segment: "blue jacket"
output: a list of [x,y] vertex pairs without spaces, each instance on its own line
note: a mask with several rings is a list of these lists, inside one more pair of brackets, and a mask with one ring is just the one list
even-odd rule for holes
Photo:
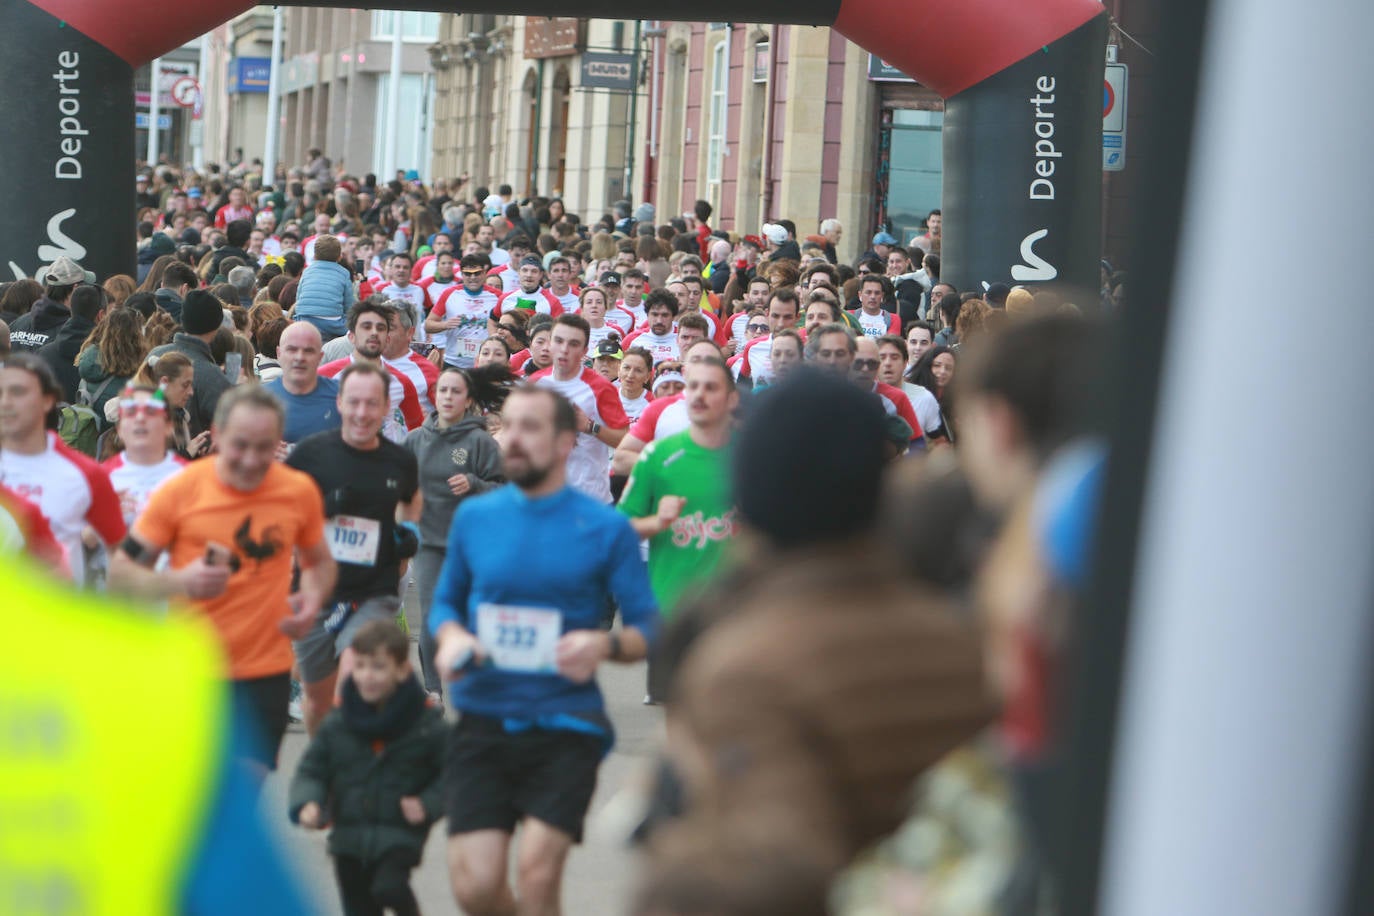
[[354,300],[354,292],[349,271],[337,262],[317,261],[303,271],[299,280],[294,314],[297,318],[308,317],[335,319],[342,318]]

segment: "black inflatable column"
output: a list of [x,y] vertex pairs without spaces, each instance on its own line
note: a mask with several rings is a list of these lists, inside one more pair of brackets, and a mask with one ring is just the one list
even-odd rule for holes
[[942,247],[942,276],[962,290],[981,290],[981,283],[1044,284],[1066,287],[1072,297],[1088,290],[1095,297],[1099,284],[1102,89],[1107,18],[1104,13],[983,81],[948,98],[945,107]]
[[133,67],[106,48],[25,0],[6,0],[0,4],[0,31],[8,45],[0,60],[0,119],[6,127],[0,170],[0,198],[5,204],[5,216],[0,221],[0,277],[32,276],[38,268],[65,254],[102,278],[130,271],[134,265],[135,192],[130,164],[134,156]]

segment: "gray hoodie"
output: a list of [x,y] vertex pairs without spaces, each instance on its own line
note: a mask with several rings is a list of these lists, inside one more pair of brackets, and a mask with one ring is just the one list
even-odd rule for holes
[[[439,429],[437,414],[432,413],[421,426],[408,434],[404,445],[417,459],[424,502],[420,523],[422,546],[443,549],[446,544],[451,522],[458,505],[466,496],[483,493],[503,483],[500,448],[485,428],[485,417],[467,416],[449,428]],[[453,495],[447,480],[458,473],[466,473],[470,486],[469,493],[462,496]]]

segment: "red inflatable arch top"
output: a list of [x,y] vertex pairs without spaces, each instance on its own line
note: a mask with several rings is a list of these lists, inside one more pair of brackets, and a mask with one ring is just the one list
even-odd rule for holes
[[[749,21],[829,26],[945,97],[942,276],[964,289],[991,282],[1060,283],[1096,291],[1100,237],[1100,125],[1106,14],[1098,0],[764,0],[749,7]],[[0,263],[21,277],[64,254],[101,275],[131,270],[134,245],[122,228],[134,222],[133,70],[251,7],[249,0],[144,0],[133,9],[125,0],[8,0],[0,5],[0,33],[21,37],[0,60],[0,113],[8,126],[0,195],[10,203],[11,218],[0,224]],[[381,8],[596,17],[622,17],[624,4],[603,0],[500,0],[390,0]],[[740,16],[736,0],[694,0],[658,6],[653,14],[664,19],[729,22]]]

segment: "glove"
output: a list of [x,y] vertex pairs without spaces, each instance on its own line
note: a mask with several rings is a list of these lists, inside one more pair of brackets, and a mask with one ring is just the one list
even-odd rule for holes
[[395,548],[398,559],[408,559],[414,557],[418,552],[420,545],[420,534],[417,524],[411,521],[403,521],[397,523],[394,529]]

